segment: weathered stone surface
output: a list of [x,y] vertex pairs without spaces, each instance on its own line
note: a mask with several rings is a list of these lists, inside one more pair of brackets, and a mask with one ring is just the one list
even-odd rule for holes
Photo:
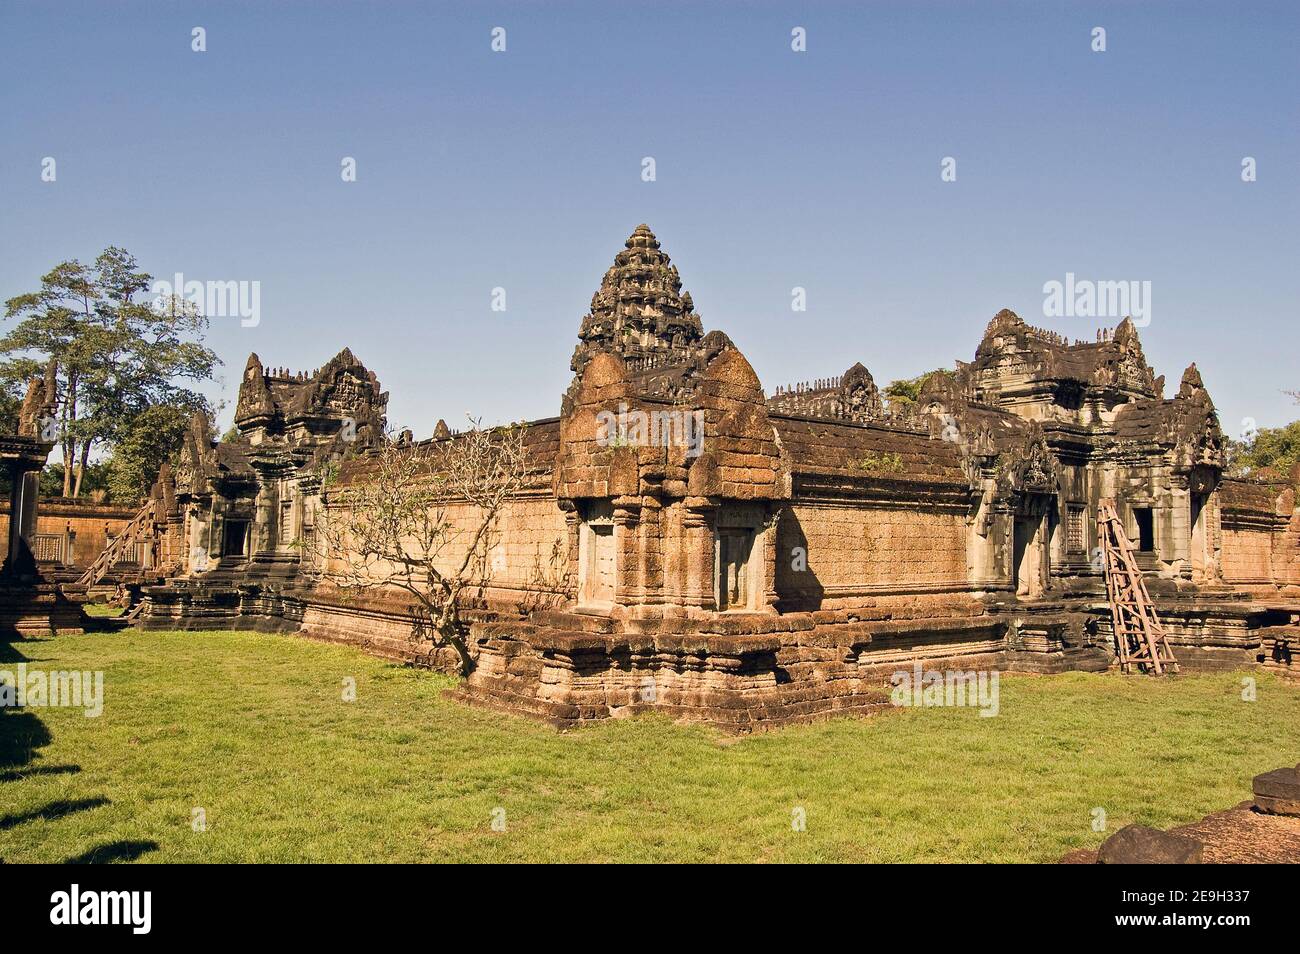
[[[1251,801],[1244,801],[1233,807],[1212,813],[1198,821],[1171,829],[1170,833],[1190,838],[1202,844],[1202,864],[1300,864],[1300,818],[1267,814],[1257,811]],[[1069,864],[1091,864],[1097,861],[1098,851],[1088,849],[1077,849],[1066,854],[1060,861]]]
[[[1259,665],[1292,674],[1300,602],[1251,602],[1236,586],[1261,595],[1300,594],[1300,525],[1293,492],[1276,483],[1223,478],[1222,432],[1212,402],[1194,365],[1171,399],[1147,362],[1133,321],[1077,342],[1001,311],[990,321],[971,361],[927,377],[914,402],[886,404],[866,366],[767,395],[752,365],[728,335],[704,326],[657,237],[643,224],[623,243],[583,319],[558,417],[529,423],[526,434],[530,479],[501,512],[489,581],[475,597],[471,639],[479,664],[460,696],[568,725],[652,709],[741,731],[839,712],[876,712],[891,673],[917,664],[947,670],[1100,671],[1113,659],[1104,584],[1095,560],[1097,500],[1114,497],[1125,520],[1150,525],[1140,557],[1178,659],[1190,669]],[[377,479],[367,443],[381,439],[387,397],[375,377],[346,349],[317,373],[270,372],[250,356],[237,406],[238,440],[216,442],[206,421],[196,418],[174,481],[160,479],[154,507],[177,578],[152,592],[144,625],[187,628],[247,627],[301,632],[422,665],[443,665],[447,657],[422,642],[407,599],[394,593],[340,595],[299,572],[300,548],[321,501],[320,472],[334,467],[341,487]],[[428,443],[405,432],[399,446],[453,448],[458,435],[439,420]],[[474,508],[452,500],[446,510],[454,526],[472,526]]]
[[1253,779],[1253,790],[1256,807],[1260,810],[1272,814],[1300,816],[1300,766],[1292,768],[1282,768],[1258,775]]
[[1133,824],[1120,830],[1103,842],[1099,852],[1098,862],[1104,864],[1199,864],[1202,860],[1202,845],[1193,839],[1144,826]]

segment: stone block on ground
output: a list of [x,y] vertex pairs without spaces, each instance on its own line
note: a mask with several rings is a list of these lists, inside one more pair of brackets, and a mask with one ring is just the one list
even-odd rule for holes
[[1202,844],[1196,840],[1145,826],[1132,824],[1118,831],[1103,843],[1098,854],[1098,864],[1202,864]]
[[1253,783],[1255,807],[1265,813],[1300,817],[1300,765],[1293,768],[1281,768],[1255,776]]

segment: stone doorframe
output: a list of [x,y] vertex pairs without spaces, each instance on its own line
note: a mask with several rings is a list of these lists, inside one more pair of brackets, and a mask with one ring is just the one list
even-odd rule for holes
[[1009,579],[1013,593],[1018,597],[1032,599],[1041,597],[1050,589],[1051,571],[1051,535],[1059,521],[1057,514],[1057,495],[1041,493],[1021,493],[1012,514]]

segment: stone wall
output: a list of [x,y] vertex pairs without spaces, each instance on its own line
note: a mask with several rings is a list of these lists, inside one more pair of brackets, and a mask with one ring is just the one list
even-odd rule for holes
[[1224,584],[1261,596],[1288,594],[1294,596],[1300,588],[1300,512],[1296,508],[1295,491],[1285,482],[1225,478],[1220,485],[1221,538],[1220,563]]
[[1272,563],[1273,533],[1266,529],[1255,527],[1234,527],[1225,525],[1222,532],[1222,544],[1221,561],[1224,582],[1234,586],[1269,587],[1273,586],[1273,567]]
[[784,605],[837,609],[869,605],[882,595],[906,595],[910,598],[933,599],[933,595],[967,591],[966,522],[962,514],[859,504],[794,503],[782,514],[777,530],[776,587]]
[[1300,509],[1294,509],[1284,531],[1274,534],[1274,542],[1272,564],[1274,581],[1278,583],[1281,593],[1293,599],[1300,598]]
[[[507,503],[500,513],[494,536],[495,542],[488,554],[490,586],[489,594],[492,599],[524,601],[547,595],[564,594],[568,587],[568,531],[563,513],[549,496],[526,494]],[[446,522],[468,539],[481,521],[481,512],[471,506],[452,504],[446,510]],[[434,565],[444,572],[453,573],[464,556],[464,550],[450,544],[439,555]],[[345,555],[341,554],[326,561],[323,574],[326,578],[338,570]],[[376,566],[371,576],[380,577],[386,568]]]
[[[110,535],[118,535],[136,514],[137,509],[97,503],[88,500],[65,498],[48,498],[40,500],[36,532],[41,535],[71,536],[71,551],[65,551],[64,564],[81,568],[89,566],[107,545]],[[0,503],[0,557],[6,556],[9,518],[7,501]]]

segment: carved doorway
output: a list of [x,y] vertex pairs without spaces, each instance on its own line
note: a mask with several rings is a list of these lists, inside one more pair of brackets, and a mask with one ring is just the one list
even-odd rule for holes
[[586,606],[605,607],[614,603],[616,588],[616,572],[615,529],[612,518],[612,509],[606,502],[593,504],[580,528],[579,551],[579,578],[578,597],[579,605]]
[[1016,515],[1013,529],[1012,580],[1013,590],[1017,596],[1031,599],[1041,596],[1046,587],[1047,570],[1046,537],[1045,531],[1046,513],[1041,511]]
[[754,581],[754,570],[751,566],[756,532],[750,529],[738,528],[720,528],[717,537],[717,559],[718,575],[716,587],[716,598],[719,611],[746,609],[753,608],[755,592]]
[[224,525],[222,553],[222,557],[243,557],[245,553],[248,524],[247,520],[226,520]]

